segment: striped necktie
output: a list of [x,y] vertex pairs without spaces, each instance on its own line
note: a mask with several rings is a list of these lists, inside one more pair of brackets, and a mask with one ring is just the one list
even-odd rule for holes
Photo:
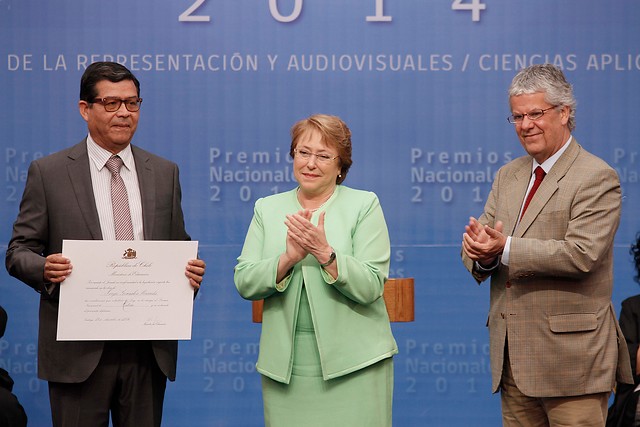
[[107,160],[106,165],[111,174],[111,195],[113,214],[116,236],[116,240],[133,240],[134,238],[131,216],[128,199],[127,191],[123,180],[119,173],[123,163],[122,159],[118,156],[113,156]]

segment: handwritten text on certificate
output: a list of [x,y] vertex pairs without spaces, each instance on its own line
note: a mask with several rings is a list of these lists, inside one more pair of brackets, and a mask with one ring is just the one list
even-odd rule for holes
[[155,340],[190,339],[192,322],[194,291],[185,275],[185,269],[189,260],[197,257],[197,241],[88,241],[64,240],[62,254],[71,260],[73,271],[60,286],[60,297],[57,336],[58,341],[81,340]]

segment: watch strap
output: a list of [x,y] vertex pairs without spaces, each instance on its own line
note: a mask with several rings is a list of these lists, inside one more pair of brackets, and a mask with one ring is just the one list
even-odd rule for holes
[[332,250],[328,261],[319,265],[322,267],[324,267],[323,268],[328,266],[334,262],[336,258],[336,254],[334,250]]

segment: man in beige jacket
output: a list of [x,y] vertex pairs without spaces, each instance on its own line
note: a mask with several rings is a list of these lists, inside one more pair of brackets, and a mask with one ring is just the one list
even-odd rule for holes
[[604,426],[609,396],[617,381],[632,382],[629,358],[611,301],[613,274],[613,241],[620,219],[621,193],[619,180],[615,170],[580,146],[571,133],[575,126],[575,101],[571,87],[561,70],[549,64],[531,66],[520,71],[513,80],[509,89],[509,101],[512,114],[509,118],[527,155],[513,160],[498,171],[480,219],[471,218],[463,234],[462,257],[464,264],[479,283],[491,276],[489,326],[493,392],[501,391],[503,422],[505,426]]

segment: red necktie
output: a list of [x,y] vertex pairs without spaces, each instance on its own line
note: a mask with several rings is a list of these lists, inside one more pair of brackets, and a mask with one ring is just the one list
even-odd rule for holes
[[123,180],[119,173],[123,163],[122,159],[118,156],[112,156],[106,163],[106,167],[112,173],[111,182],[111,195],[115,228],[116,232],[116,240],[134,240],[132,221],[129,207],[127,191]]
[[534,170],[535,176],[535,180],[532,187],[529,192],[523,207],[520,218],[521,220],[530,202],[541,183],[547,173],[539,166]]

